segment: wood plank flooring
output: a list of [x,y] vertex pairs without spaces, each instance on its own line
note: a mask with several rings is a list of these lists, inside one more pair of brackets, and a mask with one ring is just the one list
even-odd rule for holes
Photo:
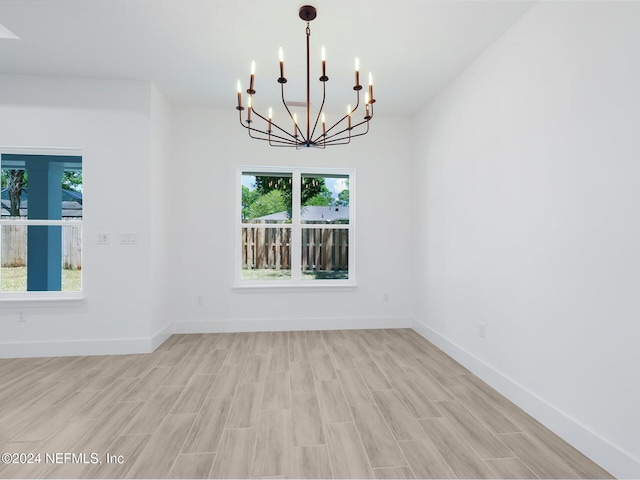
[[152,354],[142,355],[16,359],[0,360],[0,453],[26,453],[32,464],[0,464],[0,478],[498,478],[613,478],[606,472],[411,329],[237,333],[174,335]]

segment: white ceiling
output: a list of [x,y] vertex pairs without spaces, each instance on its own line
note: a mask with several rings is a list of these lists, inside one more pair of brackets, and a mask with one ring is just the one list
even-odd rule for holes
[[[239,77],[246,90],[251,60],[257,63],[255,104],[266,107],[278,101],[278,46],[284,49],[287,100],[305,100],[305,23],[298,18],[298,10],[305,0],[1,0],[0,5],[0,22],[21,39],[13,40],[0,39],[0,73],[34,74],[143,80],[155,83],[174,104],[233,108],[236,102],[235,85]],[[366,83],[368,72],[373,72],[377,113],[400,115],[415,113],[432,97],[523,15],[534,3],[521,1],[313,0],[319,15],[311,24],[312,90],[319,90],[320,46],[327,47],[328,109],[341,110],[354,100],[354,56],[360,57],[362,84]]]

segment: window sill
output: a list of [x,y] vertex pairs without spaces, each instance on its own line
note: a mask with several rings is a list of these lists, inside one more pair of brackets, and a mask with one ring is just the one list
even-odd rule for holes
[[357,284],[353,283],[338,284],[334,283],[330,284],[297,284],[293,285],[280,283],[274,284],[258,284],[252,283],[248,284],[234,284],[231,289],[239,293],[275,291],[282,292],[299,292],[303,291],[307,292],[314,291],[351,291],[358,288]]
[[34,294],[0,294],[0,307],[11,306],[26,306],[30,305],[38,307],[60,307],[80,305],[85,302],[87,297],[83,294],[51,295],[47,295],[47,292],[32,293]]

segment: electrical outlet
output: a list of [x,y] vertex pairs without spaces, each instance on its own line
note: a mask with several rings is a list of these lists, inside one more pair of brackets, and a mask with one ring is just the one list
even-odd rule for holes
[[20,323],[22,323],[26,322],[26,312],[22,311],[20,311],[18,315],[18,320],[16,320]]
[[203,297],[201,296],[196,296],[195,302],[196,300],[196,305],[203,305]]
[[478,322],[478,333],[481,338],[485,338],[486,336],[486,324],[482,322]]
[[390,298],[389,292],[388,294],[386,291],[383,295],[383,297],[382,301],[385,302],[389,302]]

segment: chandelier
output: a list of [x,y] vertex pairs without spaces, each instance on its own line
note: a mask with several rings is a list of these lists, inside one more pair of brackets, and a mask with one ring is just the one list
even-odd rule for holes
[[[280,85],[282,101],[289,118],[287,127],[276,124],[273,118],[273,109],[269,108],[266,117],[255,109],[253,98],[256,92],[254,88],[255,78],[255,62],[252,61],[246,108],[242,105],[242,92],[240,79],[237,83],[237,107],[240,123],[247,131],[251,138],[268,141],[271,146],[300,148],[307,147],[325,148],[327,146],[349,144],[352,138],[367,134],[369,130],[369,122],[373,117],[373,105],[375,101],[373,94],[372,76],[369,72],[369,85],[364,97],[364,116],[361,120],[351,120],[360,105],[360,92],[363,88],[359,76],[359,59],[355,59],[355,84],[352,89],[356,92],[355,107],[347,106],[346,114],[333,124],[327,127],[324,109],[326,94],[326,84],[329,78],[326,74],[326,59],[324,46],[321,53],[322,75],[319,79],[322,85],[322,101],[312,127],[310,69],[310,32],[309,23],[316,18],[317,13],[315,7],[307,5],[299,8],[299,17],[307,23],[306,30],[306,118],[301,128],[296,114],[291,112],[285,97],[284,89],[287,79],[284,75],[284,64],[282,47],[279,51],[279,65],[280,77],[276,80]],[[243,120],[243,113],[246,109],[246,117]]]

